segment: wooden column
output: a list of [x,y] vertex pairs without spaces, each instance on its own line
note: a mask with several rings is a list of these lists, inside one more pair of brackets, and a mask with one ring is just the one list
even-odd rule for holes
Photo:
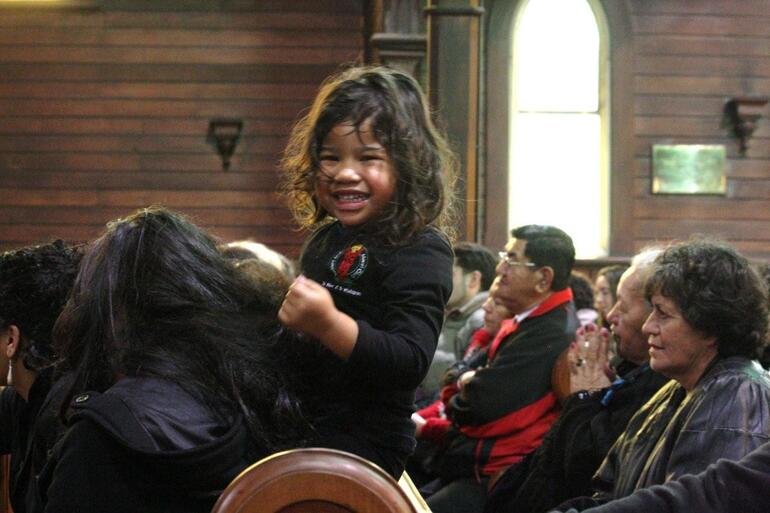
[[481,17],[484,12],[479,0],[429,0],[426,8],[428,37],[428,93],[432,106],[443,121],[453,149],[457,154],[460,164],[460,176],[458,181],[457,194],[459,201],[460,224],[457,231],[460,239],[475,241],[479,239],[478,227],[479,141],[479,112]]
[[383,64],[410,74],[425,88],[427,80],[426,69],[426,50],[427,44],[424,19],[424,0],[366,0],[365,13],[366,37],[365,62]]

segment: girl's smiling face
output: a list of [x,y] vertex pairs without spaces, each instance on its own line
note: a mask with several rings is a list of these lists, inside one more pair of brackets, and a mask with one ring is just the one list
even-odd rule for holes
[[375,137],[368,121],[357,128],[349,123],[341,123],[333,127],[322,143],[319,153],[320,168],[317,172],[315,191],[316,197],[323,208],[330,215],[336,218],[345,226],[357,226],[375,220],[380,217],[392,199],[396,189],[396,171],[386,150]]

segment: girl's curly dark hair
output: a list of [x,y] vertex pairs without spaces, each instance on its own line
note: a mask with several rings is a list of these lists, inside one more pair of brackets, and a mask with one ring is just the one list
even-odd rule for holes
[[286,174],[283,189],[295,218],[303,228],[313,228],[329,220],[329,215],[318,202],[315,193],[320,149],[324,140],[333,127],[341,123],[350,123],[357,131],[367,122],[395,165],[397,184],[392,201],[380,219],[365,228],[395,245],[405,242],[429,225],[435,225],[453,239],[453,187],[456,174],[457,162],[446,141],[434,125],[419,83],[405,73],[384,67],[352,67],[325,80],[309,112],[295,125],[282,159],[282,167]]

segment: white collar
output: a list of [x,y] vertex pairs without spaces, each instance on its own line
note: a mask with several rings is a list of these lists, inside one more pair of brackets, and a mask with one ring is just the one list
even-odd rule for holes
[[519,324],[524,320],[538,307],[540,303],[538,303],[527,310],[515,316],[516,323]]

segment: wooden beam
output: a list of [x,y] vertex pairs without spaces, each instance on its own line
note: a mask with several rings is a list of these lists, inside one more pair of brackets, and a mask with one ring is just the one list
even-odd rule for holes
[[457,196],[460,201],[459,210],[461,224],[458,228],[460,238],[473,241],[478,240],[478,152],[481,22],[484,11],[478,0],[430,0],[425,10],[428,24],[428,94],[433,108],[443,121],[451,145],[457,154],[460,164]]

